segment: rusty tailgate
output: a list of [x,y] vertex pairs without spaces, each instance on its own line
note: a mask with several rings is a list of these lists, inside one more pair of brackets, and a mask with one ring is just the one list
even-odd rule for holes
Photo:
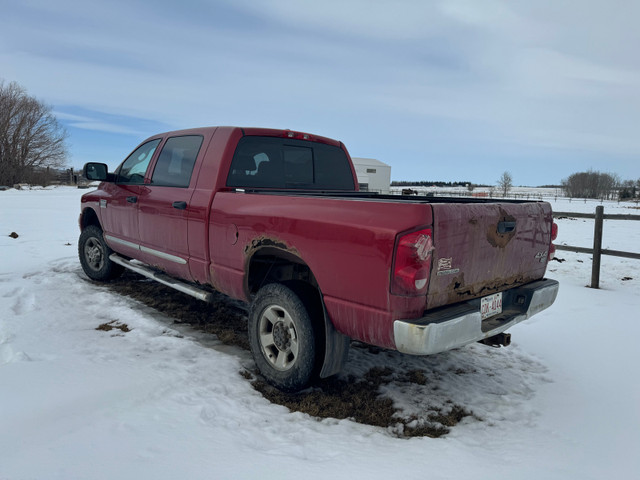
[[552,220],[551,207],[547,202],[528,202],[524,203],[485,203],[481,204],[433,203],[435,253],[427,298],[428,309],[484,296],[518,286],[542,278],[546,270]]

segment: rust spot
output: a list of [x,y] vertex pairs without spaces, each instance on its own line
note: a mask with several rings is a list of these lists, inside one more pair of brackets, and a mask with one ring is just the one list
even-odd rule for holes
[[446,303],[448,304],[457,302],[461,300],[460,295],[461,295],[460,290],[465,287],[464,273],[461,274],[453,278],[449,284],[446,289],[447,301]]
[[253,239],[250,244],[247,244],[244,249],[244,253],[246,257],[251,257],[255,251],[261,248],[270,247],[286,251],[295,255],[299,257],[298,251],[294,248],[289,246],[284,242],[279,239],[265,236],[261,236]]
[[503,279],[494,280],[489,282],[470,285],[465,285],[464,274],[454,278],[447,288],[447,304],[474,299],[519,286],[537,279],[530,276],[516,275]]
[[500,208],[499,218],[497,219],[496,223],[488,226],[486,234],[487,240],[491,246],[499,248],[505,248],[508,243],[515,237],[517,230],[515,227],[511,232],[501,234],[498,230],[498,224],[501,222],[516,222],[516,218],[508,214],[504,209]]

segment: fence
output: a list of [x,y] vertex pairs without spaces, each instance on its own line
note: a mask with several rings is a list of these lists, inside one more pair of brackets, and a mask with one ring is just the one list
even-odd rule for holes
[[601,255],[607,255],[635,259],[640,260],[640,253],[635,253],[606,249],[602,249],[603,219],[622,220],[640,220],[640,215],[612,214],[604,214],[604,206],[597,206],[595,214],[589,214],[569,212],[552,212],[555,218],[563,217],[586,218],[595,219],[593,249],[586,248],[567,245],[556,245],[556,249],[581,253],[593,254],[592,267],[591,288],[599,288],[599,284],[601,263]]
[[[457,190],[435,190],[430,187],[414,186],[401,187],[399,186],[391,186],[390,194],[395,195],[411,195],[441,197],[464,197],[489,198],[499,200],[504,198],[509,199],[539,201],[546,201],[550,202],[562,199],[574,202],[586,203],[595,199],[565,197],[562,192],[558,191],[554,193],[547,192],[523,191],[513,190],[505,197],[496,189],[485,190],[479,189],[471,191],[459,189]],[[633,203],[638,207],[640,204],[640,198],[622,199],[619,197],[611,200],[607,200],[603,198],[596,199],[602,203],[605,201],[617,201],[618,204],[623,203],[628,204]]]

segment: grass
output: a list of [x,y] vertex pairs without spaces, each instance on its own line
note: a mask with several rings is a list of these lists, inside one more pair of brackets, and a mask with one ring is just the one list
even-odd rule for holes
[[96,330],[101,331],[111,331],[115,329],[119,330],[125,333],[131,331],[129,327],[125,324],[122,324],[116,321],[111,321],[113,322],[104,323],[100,325],[96,328]]

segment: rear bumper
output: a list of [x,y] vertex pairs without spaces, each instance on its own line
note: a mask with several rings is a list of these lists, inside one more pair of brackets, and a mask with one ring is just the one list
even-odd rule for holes
[[434,310],[421,318],[408,320],[395,320],[394,325],[394,337],[397,350],[404,353],[418,355],[429,355],[460,347],[502,333],[512,326],[527,319],[552,305],[558,293],[559,282],[549,279],[543,279],[503,292],[503,313],[485,320],[480,319],[480,299],[473,300]]

